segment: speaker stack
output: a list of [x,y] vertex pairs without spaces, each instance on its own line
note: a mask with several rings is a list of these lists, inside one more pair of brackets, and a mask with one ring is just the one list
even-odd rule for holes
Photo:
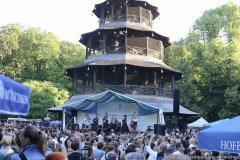
[[173,113],[174,115],[178,115],[179,114],[179,110],[180,96],[180,90],[176,87],[173,91]]

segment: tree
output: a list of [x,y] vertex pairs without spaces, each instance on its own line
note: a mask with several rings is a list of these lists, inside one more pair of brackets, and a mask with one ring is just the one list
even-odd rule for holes
[[82,47],[76,44],[65,41],[61,41],[63,42],[60,42],[60,49],[58,58],[56,58],[52,65],[51,70],[48,71],[48,75],[47,80],[52,82],[61,84],[61,86],[69,90],[69,92],[72,88],[71,83],[72,79],[69,78],[71,77],[64,76],[66,71],[66,68],[69,68],[76,65],[80,63],[84,60],[85,56],[85,49]]
[[22,59],[26,65],[24,67],[22,74],[23,81],[31,79],[40,80],[46,80],[48,76],[48,71],[51,70],[52,65],[53,67],[53,62],[58,58],[59,54],[59,49],[60,47],[58,38],[53,34],[49,32],[43,31],[37,28],[29,28],[28,30],[24,32],[23,36],[20,42],[20,47],[21,45],[19,52],[21,52],[22,58]]
[[50,82],[44,81],[45,82],[31,80],[31,81],[24,82],[24,85],[30,87],[30,110],[28,116],[28,118],[43,118],[47,113],[49,108],[62,104],[69,98],[69,92],[61,88],[54,86],[54,84]]
[[203,15],[194,23],[192,30],[186,38],[173,44],[166,52],[168,56],[167,60],[170,65],[182,71],[184,75],[184,79],[178,82],[181,89],[181,100],[184,105],[190,106],[202,116],[204,116],[211,121],[230,116],[238,115],[238,112],[232,112],[231,110],[234,105],[236,100],[240,103],[237,98],[235,100],[229,97],[230,90],[235,90],[236,97],[240,93],[236,91],[237,86],[240,81],[239,75],[240,61],[240,49],[239,45],[240,39],[240,7],[235,5],[232,3],[227,3],[227,4],[215,9],[205,11]]
[[18,50],[20,46],[19,47],[19,42],[23,33],[22,30],[23,28],[18,24],[11,24],[1,27],[0,32],[0,73],[19,81],[21,77],[21,73],[23,68],[23,64],[19,58],[20,54],[19,56]]

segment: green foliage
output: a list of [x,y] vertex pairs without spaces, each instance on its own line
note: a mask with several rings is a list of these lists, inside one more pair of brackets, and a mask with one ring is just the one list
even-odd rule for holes
[[30,96],[31,94],[30,101],[30,110],[28,116],[30,118],[43,118],[47,113],[49,108],[62,104],[69,98],[69,94],[66,90],[56,87],[53,83],[45,81],[43,82],[31,80],[31,81],[24,82],[24,85],[29,86],[31,91]]
[[20,52],[23,57],[24,64],[27,64],[24,69],[22,73],[23,82],[25,80],[31,79],[42,80],[46,80],[48,76],[48,71],[51,70],[51,66],[53,66],[54,59],[58,59],[60,46],[59,45],[59,41],[57,37],[51,33],[42,31],[40,29],[34,28],[30,28],[29,30],[25,31],[20,42],[21,48]]
[[237,86],[234,86],[230,88],[227,88],[224,95],[226,104],[226,106],[219,112],[219,116],[222,118],[228,117],[232,117],[240,114],[240,111],[236,108],[240,108],[240,88],[237,84]]
[[[53,107],[61,104],[65,102],[71,90],[71,79],[64,75],[66,68],[71,67],[83,61],[85,56],[85,50],[78,45],[64,41],[62,42],[52,33],[44,31],[38,28],[31,28],[24,30],[24,28],[17,24],[12,24],[1,27],[0,33],[0,73],[18,81],[23,82],[27,81],[26,84],[32,88],[31,97],[30,113],[28,116],[32,118],[40,118],[46,114],[48,107]],[[52,81],[50,82],[44,82],[46,81]]]
[[61,84],[61,86],[68,89],[69,90],[71,90],[71,80],[69,77],[65,76],[59,76],[65,74],[65,68],[69,68],[78,64],[84,61],[85,57],[85,50],[78,45],[64,41],[63,41],[61,42],[60,43],[60,53],[57,59],[53,62],[53,67],[52,65],[51,70],[48,75],[47,80],[52,82]]
[[239,107],[240,102],[239,95],[240,97],[238,84],[240,83],[239,73],[240,63],[240,7],[228,2],[227,4],[215,9],[210,10],[205,12],[195,23],[192,30],[186,38],[173,44],[165,53],[168,55],[167,60],[170,65],[182,71],[184,76],[184,80],[177,82],[181,89],[181,98],[182,104],[200,113],[200,115],[205,117],[211,121],[221,118],[230,118],[239,115],[238,111],[234,110],[234,108]]
[[20,25],[16,24],[10,24],[12,25],[8,25],[1,27],[0,32],[0,73],[1,73],[16,80],[20,80],[21,76],[21,72],[23,68],[23,64],[22,63],[19,59],[19,53],[17,52],[19,48],[19,43],[22,33],[23,33],[22,28]]

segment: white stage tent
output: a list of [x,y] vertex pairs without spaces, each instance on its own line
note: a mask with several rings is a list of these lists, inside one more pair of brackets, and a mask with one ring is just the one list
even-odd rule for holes
[[69,103],[63,107],[63,128],[65,128],[65,114],[71,114],[72,111],[77,111],[76,119],[75,120],[77,124],[82,124],[87,113],[89,114],[91,118],[94,118],[97,113],[99,116],[99,123],[102,123],[101,119],[106,112],[111,116],[114,115],[121,122],[124,115],[128,115],[128,124],[129,126],[131,116],[134,112],[137,116],[138,120],[138,129],[145,132],[148,126],[153,126],[154,124],[158,124],[165,125],[164,117],[161,109],[155,107],[145,103],[126,96],[115,92],[110,90],[103,92],[87,98],[71,103]]
[[194,128],[200,128],[209,123],[205,120],[205,119],[201,117],[202,118],[200,118],[197,120],[187,125],[187,127],[192,128],[196,127]]

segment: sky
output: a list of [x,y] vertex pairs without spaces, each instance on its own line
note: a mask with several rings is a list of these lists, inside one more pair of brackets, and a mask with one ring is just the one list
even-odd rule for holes
[[[33,27],[41,28],[42,30],[54,33],[60,40],[64,40],[75,43],[79,43],[79,40],[82,34],[93,31],[98,28],[98,20],[92,12],[94,5],[102,2],[105,0],[0,0],[0,27],[8,24],[17,23],[21,24],[24,28]],[[227,3],[229,0],[146,0],[151,4],[158,7],[158,11],[160,12],[160,16],[154,20],[154,24],[153,29],[160,34],[169,37],[171,42],[176,41],[187,36],[191,27],[198,18],[202,16],[203,12],[207,10],[216,8]],[[240,5],[240,0],[230,0],[235,4]]]

